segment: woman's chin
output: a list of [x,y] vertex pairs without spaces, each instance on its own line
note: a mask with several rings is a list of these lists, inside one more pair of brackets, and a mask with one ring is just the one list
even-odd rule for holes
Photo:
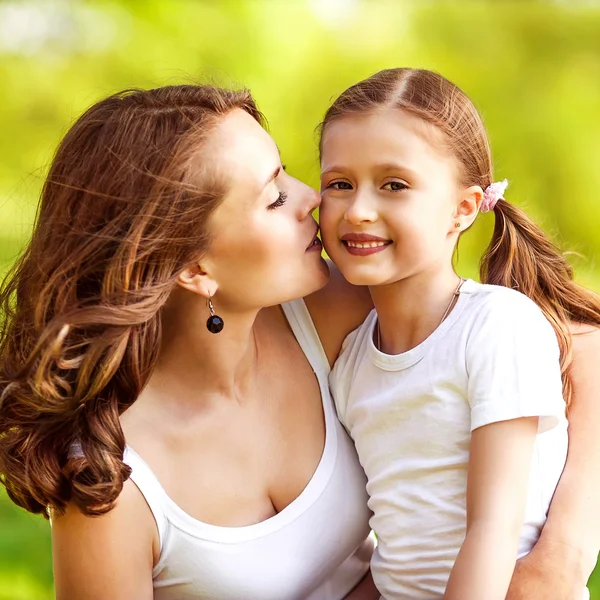
[[301,292],[292,299],[308,296],[320,290],[326,286],[330,279],[330,270],[324,258],[321,257],[312,268],[309,275],[305,278],[306,283],[299,291]]
[[329,268],[325,259],[321,256],[318,262],[317,270],[313,279],[312,288],[309,292],[303,295],[308,295],[317,291],[323,288],[329,282],[330,278],[330,272]]

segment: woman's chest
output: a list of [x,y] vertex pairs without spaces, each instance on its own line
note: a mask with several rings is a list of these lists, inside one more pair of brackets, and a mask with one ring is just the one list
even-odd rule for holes
[[193,518],[218,526],[237,527],[258,523],[280,512],[293,502],[304,490],[316,471],[324,451],[326,439],[325,417],[319,381],[302,355],[294,362],[294,353],[284,355],[278,364],[270,356],[261,367],[255,383],[236,399],[226,398],[213,400],[211,409],[173,427],[166,418],[163,429],[157,436],[128,442],[147,460],[171,499]]

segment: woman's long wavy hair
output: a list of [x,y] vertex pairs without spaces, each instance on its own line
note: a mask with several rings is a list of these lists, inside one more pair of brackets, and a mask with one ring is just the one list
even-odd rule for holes
[[[537,225],[522,210],[501,198],[494,207],[495,225],[492,239],[481,261],[480,273],[482,282],[516,288],[538,304],[555,330],[560,346],[564,398],[570,403],[572,388],[569,373],[572,357],[571,324],[578,323],[600,326],[600,298],[574,282],[572,269],[562,254]],[[396,68],[381,71],[349,88],[338,97],[327,111],[321,127],[321,147],[324,132],[329,124],[351,114],[367,113],[386,108],[397,108],[421,119],[437,128],[448,150],[457,160],[461,168],[461,183],[466,187],[478,184],[484,191],[493,181],[493,167],[490,147],[483,122],[472,102],[458,87],[437,73],[426,70],[403,68]]]
[[226,180],[214,168],[202,147],[221,118],[235,108],[242,109],[262,124],[262,117],[248,91],[229,91],[210,86],[183,85],[147,90],[127,90],[96,103],[76,121],[59,146],[46,179],[31,242],[0,286],[0,476],[12,501],[31,512],[46,514],[49,508],[59,514],[72,502],[86,515],[99,515],[111,510],[131,470],[122,461],[125,441],[118,416],[135,401],[148,380],[156,360],[161,336],[161,312],[181,271],[208,249],[207,220],[227,192]]

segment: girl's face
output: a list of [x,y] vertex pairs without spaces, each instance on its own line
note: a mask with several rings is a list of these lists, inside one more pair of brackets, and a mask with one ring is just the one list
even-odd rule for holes
[[370,114],[348,115],[327,125],[322,139],[321,180],[322,202],[320,210],[320,222],[325,249],[347,279],[354,284],[371,286],[389,284],[426,271],[434,272],[451,266],[452,253],[458,234],[455,224],[461,192],[456,161],[446,153],[441,144],[436,148],[435,141],[441,133],[417,118],[397,109],[385,109]]
[[214,160],[228,183],[228,194],[210,218],[209,227],[213,238],[210,248],[200,264],[217,284],[216,307],[227,305],[232,309],[258,308],[275,305],[312,293],[325,285],[330,274],[321,254],[321,244],[316,235],[319,228],[311,213],[320,205],[320,198],[317,192],[286,173],[282,166],[278,149],[272,138],[252,117],[242,110],[234,110],[222,119],[212,136],[210,149]]

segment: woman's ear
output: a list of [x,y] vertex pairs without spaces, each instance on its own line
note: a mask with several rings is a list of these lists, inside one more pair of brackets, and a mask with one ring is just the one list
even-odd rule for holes
[[181,287],[206,298],[211,298],[216,292],[218,288],[218,284],[204,268],[198,262],[184,269],[177,277],[177,284]]
[[475,219],[479,211],[480,206],[483,199],[484,193],[480,186],[471,186],[463,191],[459,198],[453,218],[453,222],[452,231],[463,231],[469,228]]

